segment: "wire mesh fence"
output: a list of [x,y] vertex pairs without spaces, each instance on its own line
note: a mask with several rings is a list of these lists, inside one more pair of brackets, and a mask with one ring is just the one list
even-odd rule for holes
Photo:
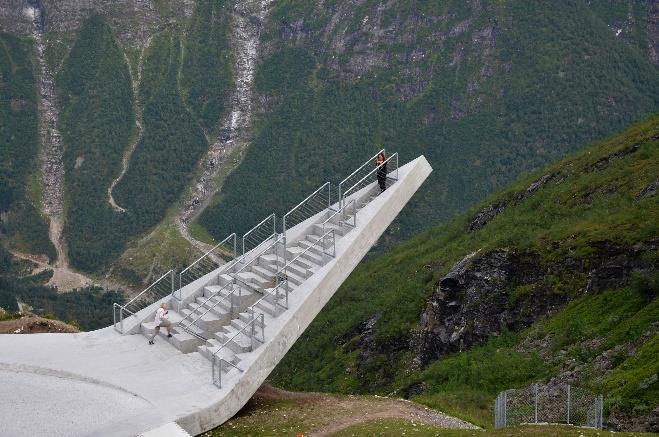
[[565,384],[559,385],[547,385],[538,383],[522,389],[515,389],[503,391],[497,396],[494,407],[496,428],[521,424],[544,423],[570,424],[580,426],[586,426],[601,429],[603,420],[603,397],[584,389]]

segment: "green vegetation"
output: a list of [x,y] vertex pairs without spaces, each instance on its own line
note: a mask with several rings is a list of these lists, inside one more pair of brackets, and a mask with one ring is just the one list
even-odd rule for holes
[[0,212],[9,212],[6,222],[0,222],[0,233],[6,232],[11,239],[12,245],[29,252],[47,254],[51,259],[55,257],[55,250],[48,238],[48,226],[38,209],[38,195],[30,189],[31,179],[37,171],[39,148],[36,86],[32,58],[33,45],[27,40],[0,32]]
[[64,157],[66,192],[66,218],[64,234],[67,240],[70,259],[75,266],[86,271],[93,271],[104,265],[122,249],[128,224],[124,217],[113,211],[108,201],[107,189],[114,177],[119,174],[122,155],[131,138],[135,123],[131,82],[129,71],[112,30],[104,19],[98,16],[91,16],[81,30],[57,80],[61,105],[60,125],[65,147]]
[[48,270],[35,274],[31,274],[30,262],[13,259],[11,254],[0,244],[0,307],[12,314],[18,311],[17,299],[30,306],[35,314],[50,318],[54,317],[63,321],[70,321],[84,330],[91,330],[109,326],[112,322],[112,302],[123,302],[124,298],[122,293],[115,291],[104,292],[101,288],[91,287],[62,294],[58,294],[56,289],[45,285],[52,275],[52,271]]
[[182,92],[193,113],[203,127],[211,131],[215,128],[226,109],[225,104],[233,87],[231,52],[228,43],[228,34],[230,26],[230,16],[226,10],[232,6],[223,0],[205,0],[196,3],[196,7],[189,26],[184,44],[181,83]]
[[[350,11],[339,15],[334,7],[320,7],[305,0],[277,1],[264,38],[277,49],[259,63],[256,76],[257,93],[268,111],[260,117],[255,138],[239,168],[229,176],[216,202],[199,220],[217,239],[233,231],[242,232],[271,212],[284,212],[327,179],[336,181],[377,150],[379,144],[399,152],[402,163],[424,153],[435,170],[391,233],[403,238],[445,221],[516,177],[624,127],[632,121],[656,112],[659,107],[659,74],[647,58],[646,48],[616,37],[600,10],[584,1],[500,2],[496,1],[396,2],[381,8],[378,1],[362,1],[359,7],[336,6]],[[303,21],[303,32],[285,40],[284,35]]]
[[[289,389],[353,393],[406,394],[410,387],[423,387],[415,399],[485,426],[491,425],[491,402],[499,390],[521,386],[555,375],[567,359],[574,359],[582,367],[581,384],[605,394],[608,409],[617,408],[638,413],[656,408],[658,363],[650,357],[657,353],[657,338],[651,328],[659,319],[655,274],[643,273],[600,294],[587,294],[582,272],[569,269],[564,273],[544,276],[536,285],[540,295],[518,288],[509,304],[513,308],[531,300],[563,296],[572,303],[549,319],[541,319],[525,332],[508,332],[456,355],[445,357],[416,371],[409,345],[418,327],[419,317],[440,278],[459,260],[480,249],[483,254],[500,247],[531,253],[539,260],[541,272],[568,258],[588,264],[594,253],[594,242],[609,242],[633,253],[633,246],[657,240],[659,217],[656,195],[640,195],[659,175],[659,116],[655,116],[626,131],[522,179],[450,223],[435,228],[393,248],[387,255],[371,260],[356,269],[274,371],[273,382]],[[466,232],[476,212],[491,204],[507,204],[506,209],[479,231]],[[610,348],[618,350],[612,372],[603,374],[591,360]],[[550,343],[549,359],[521,346],[527,340],[548,338]],[[543,175],[555,176],[522,201],[515,200]],[[365,351],[360,326],[375,316],[377,320],[368,340],[369,349]],[[656,267],[656,253],[649,249],[643,259]]]
[[496,430],[449,430],[421,423],[398,419],[386,419],[353,425],[332,435],[337,437],[360,436],[388,436],[395,437],[403,435],[412,436],[468,437],[485,435],[490,436],[512,436],[565,437],[599,437],[608,435],[623,436],[632,436],[653,435],[642,433],[633,433],[605,432],[593,429],[568,426],[523,426],[507,428]]
[[115,198],[120,205],[128,210],[128,214],[135,224],[134,233],[141,232],[156,224],[161,220],[167,209],[178,198],[188,182],[199,159],[208,146],[202,131],[191,115],[185,109],[178,90],[177,79],[180,56],[180,44],[177,35],[165,32],[154,37],[152,44],[147,50],[140,93],[140,98],[144,105],[144,133],[133,154],[128,171],[115,189]]

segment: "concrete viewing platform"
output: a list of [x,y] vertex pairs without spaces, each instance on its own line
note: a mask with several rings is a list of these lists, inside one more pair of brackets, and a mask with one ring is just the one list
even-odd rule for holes
[[[242,408],[394,219],[433,170],[423,156],[397,169],[397,179],[381,195],[375,183],[362,187],[349,198],[359,204],[359,209],[353,213],[354,225],[328,223],[321,229],[336,231],[332,255],[323,259],[324,245],[319,252],[309,238],[314,229],[319,229],[317,215],[291,228],[288,251],[294,256],[299,253],[307,256],[289,270],[286,307],[273,312],[268,305],[279,305],[276,300],[262,299],[254,304],[260,293],[244,305],[252,305],[252,327],[256,326],[254,311],[262,311],[257,342],[250,336],[248,346],[237,341],[247,332],[245,313],[235,314],[221,322],[221,312],[203,304],[222,298],[214,295],[222,287],[215,282],[227,272],[216,272],[181,288],[182,298],[178,303],[168,296],[126,319],[123,334],[111,326],[97,331],[65,334],[0,335],[0,436],[175,436],[196,435],[222,424]],[[181,331],[178,338],[185,338],[185,344],[167,341],[162,332],[152,347],[147,344],[148,325],[161,301],[167,301],[175,314],[185,315],[197,309],[204,336],[191,336]],[[279,266],[276,259],[273,270],[266,262],[245,273],[231,273],[252,290],[269,290],[268,275],[275,275]],[[214,355],[223,357],[231,366],[220,371],[221,387],[214,383],[211,370],[215,367]],[[264,251],[260,256],[267,260],[274,256]],[[225,323],[211,332],[214,323]],[[206,313],[220,315],[204,319]],[[223,347],[232,351],[224,356]]]

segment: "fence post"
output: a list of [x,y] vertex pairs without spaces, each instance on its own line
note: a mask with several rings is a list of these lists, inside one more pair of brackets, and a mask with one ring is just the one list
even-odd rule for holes
[[535,422],[537,425],[538,421],[538,383],[534,384],[535,403]]
[[507,424],[507,391],[504,391],[503,402],[503,426],[504,428]]
[[567,424],[570,424],[570,411],[571,397],[570,386],[571,385],[567,384]]
[[599,418],[598,429],[602,429],[603,427],[603,395],[600,394],[598,397],[599,403]]

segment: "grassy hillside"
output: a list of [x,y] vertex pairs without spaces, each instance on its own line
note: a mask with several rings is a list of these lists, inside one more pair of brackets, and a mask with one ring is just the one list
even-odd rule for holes
[[[491,423],[491,403],[498,391],[553,377],[564,378],[568,368],[575,383],[604,393],[610,420],[646,415],[659,404],[657,351],[659,313],[657,276],[659,227],[659,209],[656,194],[659,171],[659,116],[654,116],[628,130],[520,180],[467,213],[395,247],[388,254],[359,266],[274,371],[274,382],[290,389],[403,395],[481,424]],[[489,263],[505,254],[514,254],[509,277],[498,282],[485,282],[478,301],[457,291],[458,309],[467,319],[465,345],[439,354],[426,345],[442,342],[428,327],[434,305],[444,305],[439,280],[467,255],[475,253],[473,266],[486,265],[473,274],[487,279],[498,274]],[[479,325],[491,321],[489,335],[478,337]]]
[[52,259],[55,255],[54,248],[48,239],[48,228],[46,222],[39,212],[38,165],[39,144],[38,133],[37,98],[36,82],[32,51],[34,46],[28,41],[0,31],[0,212],[9,212],[6,220],[0,220],[0,233],[6,232],[12,240],[12,244],[22,250],[43,253]]
[[91,16],[81,29],[57,79],[59,91],[60,115],[60,125],[65,147],[64,159],[66,195],[66,220],[65,231],[71,262],[82,270],[93,271],[114,257],[121,249],[127,231],[130,227],[126,218],[113,210],[108,202],[107,190],[113,179],[121,172],[121,160],[134,132],[135,120],[130,74],[122,53],[111,28],[101,16]]
[[[621,15],[582,1],[461,1],[379,1],[318,3],[301,0],[277,1],[263,37],[268,48],[258,67],[256,84],[262,113],[254,140],[241,166],[229,176],[214,206],[201,217],[200,223],[216,237],[242,230],[273,210],[281,212],[325,180],[345,175],[347,163],[356,164],[381,146],[400,152],[403,162],[424,153],[436,170],[391,232],[406,237],[446,220],[522,174],[539,167],[654,112],[659,108],[659,76],[657,68],[649,62],[646,47],[611,29]],[[645,41],[642,28],[647,12],[647,2],[622,2],[637,13],[636,26],[627,27]]]

